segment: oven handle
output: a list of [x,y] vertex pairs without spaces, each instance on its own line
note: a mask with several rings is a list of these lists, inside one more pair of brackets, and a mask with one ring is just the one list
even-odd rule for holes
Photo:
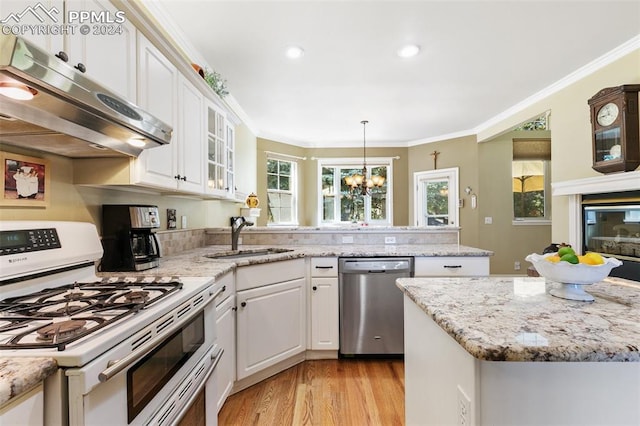
[[199,394],[206,385],[207,381],[214,371],[216,367],[220,361],[224,352],[224,348],[220,348],[215,355],[211,354],[211,359],[214,359],[212,365],[206,374],[204,378],[197,387],[187,402],[183,407],[174,420],[176,422],[180,420],[186,413],[191,407],[194,401],[198,398]]
[[215,297],[210,297],[201,308],[197,310],[180,322],[169,329],[164,330],[162,334],[157,336],[138,348],[137,350],[118,360],[109,360],[107,364],[107,368],[98,375],[98,380],[101,382],[106,382],[157,347],[161,343],[165,340],[166,336],[177,330],[196,316],[210,303],[215,300]]

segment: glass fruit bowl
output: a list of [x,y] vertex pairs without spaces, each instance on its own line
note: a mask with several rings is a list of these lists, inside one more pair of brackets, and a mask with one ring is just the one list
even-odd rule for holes
[[604,263],[597,265],[583,264],[585,263],[572,264],[564,261],[552,262],[545,259],[556,255],[556,253],[550,253],[542,255],[534,253],[529,255],[524,259],[532,263],[538,273],[550,281],[554,281],[562,284],[561,288],[555,288],[549,291],[554,296],[571,300],[590,301],[594,300],[593,296],[585,292],[582,286],[592,284],[600,281],[607,277],[613,268],[622,265],[621,261],[615,258],[609,257],[610,258],[603,257]]

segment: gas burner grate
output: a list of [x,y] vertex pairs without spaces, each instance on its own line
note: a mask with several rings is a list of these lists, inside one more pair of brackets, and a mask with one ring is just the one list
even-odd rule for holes
[[[64,351],[67,344],[85,337],[108,325],[148,307],[182,288],[184,284],[176,277],[112,277],[89,283],[75,283],[10,298],[0,301],[0,332],[10,335],[7,343],[0,343],[0,349],[20,349],[55,348],[59,351]],[[60,333],[59,326],[63,321],[87,321],[75,331],[65,330]],[[48,326],[54,331],[46,331]]]

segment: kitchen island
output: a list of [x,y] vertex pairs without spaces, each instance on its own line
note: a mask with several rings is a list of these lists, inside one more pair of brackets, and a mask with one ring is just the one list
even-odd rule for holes
[[596,298],[593,303],[571,301],[550,296],[548,290],[560,284],[545,282],[544,278],[510,277],[486,277],[482,278],[404,278],[396,281],[405,294],[405,377],[406,425],[437,425],[640,425],[640,282],[612,278],[587,287],[587,291]]

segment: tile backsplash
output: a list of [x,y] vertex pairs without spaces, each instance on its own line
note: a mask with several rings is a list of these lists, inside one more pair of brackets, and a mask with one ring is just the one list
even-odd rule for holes
[[[356,229],[328,229],[314,228],[276,229],[263,227],[249,229],[245,228],[240,235],[243,245],[332,245],[353,244],[362,245],[407,244],[458,244],[458,229],[446,230],[420,229],[407,227]],[[207,229],[187,229],[160,231],[156,232],[161,248],[163,256],[175,255],[185,251],[210,245],[231,245],[231,233],[230,228],[211,228]],[[393,238],[393,242],[386,241],[389,237]]]
[[202,247],[205,245],[205,229],[181,229],[177,230],[158,231],[156,233],[161,249],[162,256],[168,256],[178,254],[184,251]]

